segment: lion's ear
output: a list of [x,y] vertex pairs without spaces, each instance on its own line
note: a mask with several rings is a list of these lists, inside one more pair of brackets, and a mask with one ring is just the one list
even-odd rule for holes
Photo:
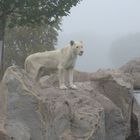
[[73,46],[75,42],[72,40],[70,42],[71,47],[72,46]]

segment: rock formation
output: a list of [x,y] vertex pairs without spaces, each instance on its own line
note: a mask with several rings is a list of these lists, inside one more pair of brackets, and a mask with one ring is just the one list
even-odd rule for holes
[[131,75],[133,80],[134,80],[134,89],[140,89],[140,58],[136,58],[136,59],[130,61],[121,67],[120,70],[126,74],[130,74]]
[[[9,137],[15,140],[83,140],[124,140],[130,135],[131,129],[130,121],[131,111],[131,105],[133,97],[132,93],[133,85],[133,80],[128,76],[123,73],[119,70],[100,70],[95,73],[87,73],[75,72],[75,76],[78,79],[75,79],[78,90],[60,90],[57,85],[57,76],[53,75],[49,77],[45,77],[40,80],[40,83],[35,83],[25,71],[15,66],[12,66],[7,69],[4,75],[3,79],[1,83],[0,98],[1,102],[0,111],[0,121],[2,122],[1,129],[3,133],[7,136],[7,140]],[[0,137],[1,139],[1,132]]]
[[[135,90],[139,90],[140,88],[140,58],[136,58],[136,59],[130,61],[121,67],[119,70],[126,75],[127,74],[130,76],[133,81],[133,87]],[[140,103],[139,105],[136,101],[134,104],[134,107],[133,112],[134,112],[133,116],[134,114],[133,118],[137,118],[135,119],[138,123],[138,126],[137,126],[139,129],[139,135],[140,133]],[[137,133],[138,129],[137,131],[135,127],[135,133]],[[133,140],[131,136],[130,138],[132,140]]]
[[58,87],[58,82],[57,73],[50,76],[46,76],[41,79],[39,83],[35,83],[31,77],[22,69],[16,66],[9,67],[6,71],[0,86],[0,140],[63,140],[127,140],[139,139],[140,127],[140,105],[135,100],[132,92],[133,88],[140,89],[140,58],[129,62],[117,70],[99,70],[94,73],[88,73],[75,71],[74,76],[74,80],[78,88],[77,90],[60,90]]

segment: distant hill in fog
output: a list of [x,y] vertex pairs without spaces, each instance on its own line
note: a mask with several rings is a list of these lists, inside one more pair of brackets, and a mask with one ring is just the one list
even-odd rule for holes
[[127,62],[132,59],[135,59],[136,57],[140,57],[140,33],[136,33],[134,34],[130,34],[117,39],[113,41],[113,42],[111,46],[110,54],[110,58],[112,62],[112,65],[116,67],[117,67]]

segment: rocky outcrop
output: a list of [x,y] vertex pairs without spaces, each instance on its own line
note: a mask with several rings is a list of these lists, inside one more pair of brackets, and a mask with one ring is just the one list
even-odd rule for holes
[[[139,90],[140,88],[140,58],[136,58],[136,59],[130,61],[121,67],[120,68],[119,70],[126,75],[127,74],[129,74],[131,78],[134,82],[133,81],[133,86],[135,90]],[[139,100],[140,98],[138,98],[139,94],[137,92],[133,92],[134,95],[138,100],[134,102],[134,110],[133,108],[134,115],[133,113],[133,118],[135,118],[135,121],[133,121],[138,123],[139,124],[132,123],[134,124],[133,129],[134,134],[132,135],[134,135],[139,132],[140,135],[140,100]],[[131,136],[130,139],[132,139],[133,140]],[[140,138],[140,137],[138,138],[139,140]],[[135,131],[134,129],[135,127]]]
[[132,77],[134,81],[134,89],[140,89],[140,58],[138,58],[133,60],[132,60],[127,63],[121,67],[120,66],[120,70],[126,74],[130,74]]
[[63,91],[56,87],[50,87],[45,89],[41,89],[38,85],[34,85],[32,81],[23,70],[16,67],[11,67],[7,69],[2,82],[5,86],[7,90],[2,90],[4,91],[2,94],[6,95],[7,99],[6,98],[5,104],[7,103],[6,113],[5,128],[8,135],[16,140],[31,140],[29,139],[38,140],[82,140],[89,139],[104,140],[105,135],[104,116],[104,110],[102,106],[95,100],[90,98],[90,92],[86,88],[89,83],[86,83],[82,85],[79,85],[79,90],[75,91],[71,90]]
[[[132,122],[134,126],[133,125],[134,129],[133,130],[134,134],[137,134],[138,136],[138,132],[140,136],[140,105],[138,101],[136,100],[135,99],[134,97],[133,110],[133,114],[135,118],[134,117],[135,121],[134,123]],[[137,99],[137,95],[136,98]],[[139,136],[139,138],[140,138],[140,137]]]
[[[38,140],[92,140],[124,140],[130,132],[130,115],[132,95],[131,94],[132,85],[132,81],[127,77],[116,71],[99,71],[96,73],[88,74],[89,77],[87,77],[87,73],[79,73],[79,82],[75,82],[79,89],[75,90],[60,90],[57,85],[57,77],[54,75],[45,78],[41,80],[39,84],[35,84],[29,76],[25,72],[25,71],[17,67],[9,67],[5,73],[2,81],[3,89],[1,93],[0,91],[0,96],[3,97],[3,106],[1,106],[1,110],[5,113],[0,114],[0,116],[4,122],[4,126],[6,134],[16,140],[31,140],[29,139]],[[82,75],[86,75],[85,77]]]
[[[112,139],[112,138],[114,135],[115,130],[117,135],[118,133],[118,137],[121,132],[124,132],[125,136],[128,136],[130,132],[130,121],[131,111],[130,113],[132,99],[133,97],[131,93],[131,91],[133,87],[132,85],[133,81],[128,77],[116,70],[99,70],[91,76],[92,85],[96,85],[96,90],[99,90],[99,93],[103,94],[105,96],[112,101],[114,105],[118,110],[114,115],[113,117],[117,120],[114,120],[113,118],[112,123],[110,123],[111,118],[106,125],[107,129],[105,130],[109,130],[112,131],[108,133],[111,135],[106,138],[107,139]],[[120,124],[122,124],[121,129],[115,129],[120,127]],[[113,126],[109,126],[108,124],[111,124],[115,124]],[[110,117],[112,113],[112,111],[108,116]],[[117,114],[121,113],[118,115]],[[118,117],[117,119],[117,115]],[[122,119],[122,123],[121,121]],[[115,123],[116,121],[116,125]],[[119,140],[119,138],[117,139]],[[106,103],[105,104],[106,106]],[[112,129],[109,129],[110,128]]]
[[5,133],[5,132],[1,130],[0,133],[0,140],[11,140],[11,138],[6,134]]

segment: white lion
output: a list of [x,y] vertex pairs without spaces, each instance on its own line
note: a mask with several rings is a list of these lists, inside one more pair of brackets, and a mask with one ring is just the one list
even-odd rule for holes
[[59,78],[59,85],[60,89],[67,89],[66,84],[65,86],[65,82],[64,71],[66,70],[68,71],[69,79],[68,77],[69,83],[70,88],[75,89],[77,89],[76,85],[73,84],[73,71],[77,58],[78,55],[82,55],[84,51],[83,49],[83,45],[82,41],[70,41],[70,43],[64,48],[57,49],[52,51],[39,52],[31,55],[26,58],[25,63],[25,68],[26,72],[32,75],[36,81],[38,81],[42,75],[41,72],[45,67],[48,70],[55,71],[53,70],[58,70]]

